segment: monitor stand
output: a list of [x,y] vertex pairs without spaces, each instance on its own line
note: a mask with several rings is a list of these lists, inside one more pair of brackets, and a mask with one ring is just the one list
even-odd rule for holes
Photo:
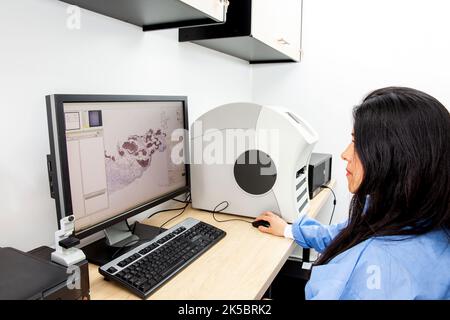
[[[89,262],[101,266],[107,263],[132,249],[137,247],[151,240],[159,234],[160,228],[140,223],[136,221],[131,227],[131,231],[126,222],[123,221],[115,225],[104,230],[106,237],[92,243],[81,248],[85,254]],[[164,227],[161,232],[165,231]]]

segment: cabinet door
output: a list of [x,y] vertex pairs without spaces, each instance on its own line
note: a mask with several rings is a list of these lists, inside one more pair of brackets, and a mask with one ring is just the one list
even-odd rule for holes
[[252,0],[252,36],[261,41],[282,52],[297,61],[300,59],[300,49],[302,6],[302,0],[285,0],[281,1],[269,0]]
[[226,17],[226,9],[228,5],[228,0],[179,0],[182,2],[195,8],[200,11],[205,13],[214,19],[219,21],[224,22]]

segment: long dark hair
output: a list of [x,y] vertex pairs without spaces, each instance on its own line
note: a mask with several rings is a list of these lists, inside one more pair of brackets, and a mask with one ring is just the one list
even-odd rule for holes
[[450,113],[439,101],[427,94],[414,89],[402,87],[388,87],[373,91],[353,110],[355,149],[364,169],[364,175],[361,183],[351,200],[348,224],[329,245],[316,263],[325,264],[342,252],[372,237],[395,235],[420,235],[436,229],[450,230]]

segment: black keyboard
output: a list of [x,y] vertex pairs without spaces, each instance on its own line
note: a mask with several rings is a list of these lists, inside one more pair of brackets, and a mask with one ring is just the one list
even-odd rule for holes
[[99,272],[106,278],[116,281],[130,290],[141,298],[146,298],[153,292],[160,287],[169,279],[193,261],[210,248],[226,235],[224,231],[206,223],[197,220],[192,218],[188,218],[180,223],[159,235],[150,241],[133,249],[99,268]]

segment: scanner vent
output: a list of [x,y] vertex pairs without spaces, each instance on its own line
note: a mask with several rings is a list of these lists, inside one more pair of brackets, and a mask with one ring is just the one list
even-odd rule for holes
[[306,167],[303,167],[296,172],[295,179],[295,198],[296,196],[297,207],[300,214],[304,210],[308,203],[307,181],[306,172]]

